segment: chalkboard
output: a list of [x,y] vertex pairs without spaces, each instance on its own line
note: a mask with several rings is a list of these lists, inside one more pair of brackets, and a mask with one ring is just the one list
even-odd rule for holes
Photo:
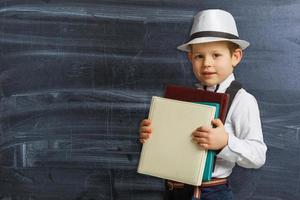
[[0,200],[89,200],[146,199],[161,200],[164,189],[164,180],[137,174],[136,172],[141,146],[138,140],[138,129],[140,121],[147,116],[151,96],[155,95],[162,96],[166,84],[193,86],[196,81],[192,73],[190,64],[185,53],[179,51],[175,48],[187,40],[193,16],[199,10],[210,8],[220,8],[231,12],[236,20],[241,38],[250,41],[251,45],[244,53],[244,59],[235,71],[236,77],[257,98],[261,111],[264,136],[268,149],[266,164],[260,169],[254,170],[235,168],[230,180],[236,199],[246,200],[273,199],[300,199],[299,128],[300,71],[298,67],[299,57],[299,29],[300,5],[298,1],[268,0],[264,1],[220,0],[213,1],[145,0],[141,1],[133,0],[124,1],[116,0],[13,0],[0,2],[0,194]]

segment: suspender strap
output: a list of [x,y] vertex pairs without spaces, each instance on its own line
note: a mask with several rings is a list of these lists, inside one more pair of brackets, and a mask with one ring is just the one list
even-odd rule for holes
[[[229,94],[229,98],[228,107],[227,111],[225,115],[225,120],[226,120],[228,112],[229,111],[233,101],[238,91],[242,88],[242,84],[235,80],[231,82],[230,86],[226,89],[225,93]],[[213,170],[215,168],[216,160],[216,155],[215,155],[213,166]],[[216,154],[218,153],[221,151],[216,151]]]
[[228,108],[225,119],[227,118],[227,115],[230,108],[234,99],[234,98],[239,90],[242,88],[242,84],[237,81],[233,80],[235,81],[232,81],[232,82],[225,92],[226,93],[230,95],[229,98]]

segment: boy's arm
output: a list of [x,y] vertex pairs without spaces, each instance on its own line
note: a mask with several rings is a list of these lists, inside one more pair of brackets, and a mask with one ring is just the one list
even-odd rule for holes
[[232,113],[228,113],[228,118],[225,125],[225,129],[228,134],[228,144],[220,152],[217,156],[231,162],[235,162],[239,165],[246,168],[258,168],[262,166],[265,162],[266,158],[266,152],[267,148],[263,140],[263,136],[262,132],[260,116],[258,106],[256,101],[254,97],[245,91],[243,90],[239,95],[237,101],[233,102],[232,107],[233,109],[229,111]]

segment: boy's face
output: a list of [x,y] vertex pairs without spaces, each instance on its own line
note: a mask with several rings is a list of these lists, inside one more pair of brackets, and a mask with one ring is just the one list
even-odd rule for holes
[[191,47],[191,52],[189,52],[189,58],[192,64],[194,74],[199,81],[204,85],[211,86],[216,85],[220,83],[226,79],[233,71],[234,67],[239,63],[242,57],[242,49],[236,49],[231,54],[228,43],[219,41],[220,42],[213,42],[197,44],[193,44]]

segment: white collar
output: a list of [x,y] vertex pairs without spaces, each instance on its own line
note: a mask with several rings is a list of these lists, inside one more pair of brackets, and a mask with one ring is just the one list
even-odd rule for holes
[[[219,84],[219,89],[218,87],[217,93],[225,93],[226,89],[230,86],[231,82],[235,80],[234,74],[233,73],[229,75],[224,81]],[[212,91],[212,92],[216,90],[217,85],[213,85],[215,86],[209,86],[205,89],[208,91]],[[201,83],[197,83],[196,85],[197,89],[202,89],[203,91],[203,85]]]

